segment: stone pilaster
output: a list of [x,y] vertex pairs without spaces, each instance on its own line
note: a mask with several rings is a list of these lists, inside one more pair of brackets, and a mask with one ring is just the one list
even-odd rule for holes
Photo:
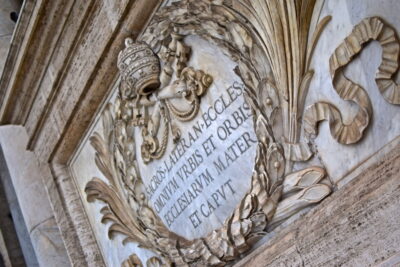
[[70,266],[70,261],[62,238],[51,207],[49,199],[42,180],[43,174],[40,169],[38,161],[33,152],[26,151],[27,139],[27,135],[23,127],[19,126],[0,126],[0,144],[3,151],[6,165],[8,167],[10,176],[21,210],[38,262],[40,266]]

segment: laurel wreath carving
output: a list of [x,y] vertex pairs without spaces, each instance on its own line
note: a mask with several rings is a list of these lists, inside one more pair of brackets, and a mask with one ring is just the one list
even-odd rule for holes
[[[107,179],[108,183],[96,177],[86,185],[86,191],[89,201],[96,199],[106,202],[107,206],[102,209],[103,221],[112,221],[109,231],[110,237],[117,232],[126,236],[125,241],[132,241],[156,252],[162,257],[165,264],[173,263],[179,265],[184,265],[200,263],[206,265],[223,265],[249,250],[253,242],[265,233],[266,227],[276,213],[277,206],[283,190],[283,179],[286,173],[287,165],[283,146],[277,139],[271,122],[277,114],[276,110],[280,105],[282,95],[285,100],[290,99],[287,80],[285,85],[273,84],[282,80],[277,79],[273,81],[266,78],[269,71],[260,59],[260,55],[268,54],[272,63],[277,48],[289,40],[276,40],[271,47],[262,41],[272,43],[265,35],[265,40],[258,40],[253,29],[244,23],[244,17],[234,12],[227,6],[211,3],[207,1],[183,1],[162,9],[155,17],[142,38],[155,52],[160,50],[161,44],[167,40],[172,32],[178,28],[180,33],[186,35],[195,34],[218,46],[238,64],[237,73],[245,83],[247,88],[247,100],[253,110],[255,130],[259,142],[251,184],[249,191],[232,214],[219,229],[213,231],[206,237],[193,240],[187,240],[169,231],[149,205],[143,190],[141,178],[138,172],[134,147],[135,141],[129,121],[123,120],[119,111],[118,100],[115,105],[109,104],[103,114],[103,135],[96,133],[90,140],[96,151],[96,164]],[[314,172],[316,177],[314,189],[322,189],[316,203],[330,192],[329,186],[316,183],[326,175],[320,168],[311,168],[301,174],[292,177],[301,177]],[[275,98],[272,104],[276,107],[269,112],[271,105],[263,103],[263,93],[268,90]],[[303,29],[303,36],[297,42],[307,38],[310,19],[297,25],[298,21],[290,21]],[[251,2],[243,1],[243,5],[252,8],[257,16],[266,16],[258,13],[260,9]],[[306,1],[307,16],[311,17],[315,1]],[[272,65],[274,75],[278,77],[287,70]],[[279,1],[268,1],[262,4],[271,10]],[[308,78],[309,74],[302,72],[296,78],[300,81]],[[288,1],[288,7],[296,8],[294,2]],[[298,9],[294,12],[300,17],[302,10]],[[280,34],[271,31],[270,35]]]
[[[120,95],[114,104],[108,104],[103,115],[103,132],[94,134],[90,140],[96,151],[96,164],[107,180],[93,178],[87,185],[85,190],[89,201],[100,200],[108,204],[101,210],[103,222],[112,221],[109,231],[110,238],[117,233],[125,235],[124,243],[131,241],[157,253],[163,259],[151,258],[146,266],[176,265],[180,266],[193,265],[221,266],[236,259],[251,248],[252,244],[264,235],[269,224],[280,222],[301,208],[320,201],[331,192],[330,186],[320,182],[326,175],[323,168],[311,167],[292,173],[291,162],[308,160],[312,154],[307,145],[299,142],[301,124],[299,119],[303,113],[305,99],[313,73],[309,68],[313,51],[320,34],[330,18],[323,18],[320,23],[311,29],[311,22],[316,0],[279,0],[208,1],[204,0],[194,1],[184,0],[163,8],[157,13],[141,38],[157,53],[163,44],[167,43],[172,33],[177,30],[183,35],[197,35],[218,47],[237,63],[236,72],[246,85],[246,100],[252,108],[255,131],[258,141],[257,151],[250,189],[223,225],[203,238],[188,240],[170,231],[149,205],[137,165],[135,150],[136,143],[131,122],[120,114]],[[347,40],[353,44],[368,39],[379,39],[384,45],[391,28],[382,30],[382,22],[378,19],[371,19],[358,28]],[[317,104],[305,111],[306,131],[311,133],[318,121],[325,119],[338,123],[340,116],[327,104]],[[381,68],[376,80],[385,96],[393,102],[399,101],[398,88],[387,83],[396,69]],[[331,59],[333,79],[337,74],[340,79],[334,79],[335,88],[340,92],[341,80],[349,82],[340,71],[362,47],[355,49],[352,55],[342,61],[343,44]],[[358,87],[353,99],[368,111],[361,111],[359,121],[367,122],[372,110],[368,110],[370,104],[362,90]],[[343,130],[335,134],[340,142],[348,143],[359,140]],[[132,255],[122,266],[144,266],[136,255]],[[357,35],[364,30],[373,35]],[[363,128],[360,123],[354,122],[357,127]]]

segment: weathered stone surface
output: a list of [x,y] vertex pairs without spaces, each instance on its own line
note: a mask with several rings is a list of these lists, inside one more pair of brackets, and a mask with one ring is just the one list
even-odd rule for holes
[[6,34],[2,36],[0,36],[0,76],[1,76],[6,59],[10,43],[11,39],[11,34]]
[[[106,43],[102,50],[95,68],[91,72],[84,70],[82,74],[87,78],[86,82],[78,83],[74,93],[57,104],[60,106],[71,106],[75,103],[75,109],[68,107],[69,116],[68,123],[58,130],[63,130],[62,139],[57,143],[57,134],[53,133],[50,137],[51,143],[45,136],[38,141],[37,148],[37,153],[45,157],[49,157],[52,146],[57,151],[53,151],[54,161],[61,164],[67,164],[93,121],[100,106],[111,91],[116,78],[118,71],[116,64],[116,59],[122,45],[126,37],[136,38],[143,28],[155,8],[160,3],[155,0],[138,0],[129,2],[122,14],[116,13],[121,17],[118,17],[119,23],[113,27],[114,31],[107,37],[110,39],[103,39]],[[93,30],[98,32],[98,36],[103,34],[99,28],[95,27]],[[47,127],[51,128],[52,123],[49,120]],[[93,39],[93,43],[100,40]],[[68,91],[70,87],[63,88]],[[84,56],[89,56],[85,53]],[[48,132],[45,129],[44,133]],[[92,49],[88,51],[91,53]]]
[[[26,39],[26,34],[32,26],[30,23],[32,16],[35,7],[36,1],[25,1],[24,6],[20,11],[19,16],[18,23],[16,26],[13,36],[12,42],[10,45],[8,54],[6,58],[4,59],[6,64],[3,71],[0,82],[0,102],[5,103],[12,92],[10,90],[6,90],[11,83],[12,78],[17,72],[17,70],[23,56],[22,52],[28,41]],[[6,108],[6,104],[2,104],[0,109],[2,114]]]
[[[174,232],[188,239],[198,238],[206,235],[216,228],[220,227],[238,204],[249,188],[257,147],[252,115],[244,97],[244,86],[240,78],[234,73],[235,63],[220,51],[218,47],[197,36],[186,36],[183,43],[189,46],[192,52],[187,65],[203,71],[213,78],[212,84],[201,97],[198,114],[191,120],[182,122],[177,119],[173,119],[174,126],[180,130],[182,144],[175,144],[171,134],[166,145],[165,155],[159,159],[146,164],[141,154],[142,135],[141,128],[137,127],[136,132],[136,153],[138,157],[138,170],[145,186],[150,201],[153,207],[166,225]],[[174,99],[170,101],[177,107],[182,109],[189,105],[185,100]],[[177,199],[189,199],[190,204],[181,206]],[[192,201],[188,195],[189,193],[196,197]],[[85,166],[90,168],[89,163]]]
[[[2,172],[0,183],[0,239],[2,238],[4,243],[3,248],[0,240],[0,253],[3,257],[3,260],[12,262],[13,266],[20,267],[25,266],[24,256],[21,250],[21,245],[19,241],[19,237],[17,231],[17,226],[24,226],[24,222],[18,221],[18,219],[15,215],[17,211],[17,207],[14,205],[9,205],[7,195],[6,189],[3,181],[4,177]],[[29,237],[28,235],[28,240],[24,240],[30,242]],[[16,224],[14,227],[14,222]]]
[[[56,212],[63,225],[61,228],[64,240],[68,240],[67,244],[69,251],[82,259],[86,265],[96,267],[104,266],[104,260],[99,248],[91,227],[88,222],[87,215],[83,210],[82,203],[76,188],[75,184],[70,176],[68,167],[61,165],[53,165],[53,174],[56,179],[53,183],[53,179],[46,179],[47,183],[48,193],[53,204],[53,208]],[[59,198],[68,199],[68,203],[62,202]],[[72,247],[73,245],[78,243],[78,247]],[[70,255],[70,257],[74,257],[74,255]],[[60,211],[65,211],[64,214]]]
[[[318,161],[325,166],[327,172],[333,182],[337,183],[362,162],[372,156],[386,144],[399,135],[400,131],[400,126],[398,122],[400,118],[399,106],[389,104],[382,96],[375,81],[375,75],[382,60],[382,47],[378,42],[373,41],[365,44],[365,48],[345,68],[344,72],[347,77],[364,88],[369,96],[373,109],[373,115],[362,139],[358,143],[350,145],[342,145],[332,138],[328,123],[321,123],[318,136],[315,140],[315,148],[318,152]],[[397,0],[339,0],[335,1],[320,1],[322,8],[320,18],[329,15],[333,17],[322,33],[315,50],[311,65],[315,73],[311,82],[306,103],[306,107],[317,101],[329,102],[337,106],[341,110],[343,119],[347,125],[353,118],[357,108],[352,101],[345,101],[339,97],[334,88],[331,77],[329,63],[330,57],[338,46],[352,31],[355,25],[367,17],[379,16],[399,33],[400,29],[400,18],[397,14],[400,7]]]
[[46,255],[39,258],[40,266],[73,266],[70,260],[66,255],[64,251],[64,244],[60,234],[59,228],[53,216],[51,218],[41,223],[34,228],[31,233],[31,237],[34,248],[37,255]]
[[[71,261],[72,265],[85,265],[85,256],[74,228],[72,220],[66,208],[58,187],[51,173],[47,164],[41,162],[40,167],[43,174],[43,179],[49,199],[51,203],[56,221],[62,235],[66,250]],[[91,248],[87,248],[87,251],[91,251]],[[88,229],[89,234],[91,229]]]
[[[85,1],[76,5],[69,1],[60,1],[47,2],[39,1],[27,1],[22,11],[21,18],[16,31],[16,37],[12,45],[6,73],[1,82],[0,100],[3,101],[1,118],[3,123],[25,124],[31,139],[29,145],[32,150],[39,141],[36,152],[49,158],[60,138],[67,132],[68,148],[69,155],[63,152],[58,155],[63,158],[56,161],[65,163],[75,147],[70,140],[74,140],[75,144],[79,142],[79,131],[83,133],[93,117],[88,115],[95,113],[104,96],[108,92],[117,72],[115,57],[119,50],[119,46],[127,36],[136,36],[142,29],[153,9],[159,3],[155,1],[118,1],[113,3],[92,1]],[[26,71],[33,63],[36,67],[31,71]],[[72,120],[70,116],[80,116],[78,120]],[[78,105],[82,112],[75,112]],[[71,122],[78,122],[71,127]],[[23,39],[24,35],[31,37]],[[40,22],[36,20],[43,18]]]
[[303,217],[279,233],[264,245],[259,248],[234,266],[373,266],[379,264],[383,266],[397,266],[400,262],[399,254],[400,250],[400,189],[400,143],[393,150],[385,155],[377,162],[363,172],[351,182],[325,200]]
[[[42,178],[43,174],[39,168],[38,161],[34,153],[25,149],[28,141],[28,137],[25,130],[22,126],[2,126],[0,129],[0,143],[4,156],[5,162],[1,163],[6,165],[21,209],[22,215],[31,239],[38,263],[42,266],[70,266],[70,260],[68,257],[60,231],[54,217],[53,212]],[[48,239],[43,241],[43,235]],[[3,171],[6,170],[4,166]]]
[[[336,146],[343,148],[343,147],[335,143],[329,142],[325,140],[316,150],[315,153],[316,154],[314,163],[315,162],[317,162],[317,165],[326,165],[328,169],[333,170],[331,169],[337,170],[331,166],[335,166],[340,162],[346,161],[346,157],[347,157],[352,160],[347,160],[352,162],[349,166],[348,162],[343,163],[344,166],[347,166],[342,170],[349,170],[358,164],[367,157],[373,153],[383,145],[385,144],[385,141],[381,141],[384,139],[380,140],[379,141],[379,142],[367,144],[367,149],[362,151],[365,152],[360,155],[358,153],[358,147],[355,146],[351,147],[347,147],[348,151],[350,151],[349,153],[337,158],[337,163],[334,158],[325,163],[321,156],[323,154],[327,152],[325,151],[331,151],[328,149],[332,149]],[[83,191],[83,186],[79,183],[85,183],[88,176],[96,177],[100,177],[102,176],[98,176],[98,173],[97,168],[94,163],[92,166],[86,162],[93,162],[94,160],[94,150],[93,152],[88,144],[88,140],[86,139],[83,143],[83,149],[78,151],[78,157],[76,161],[72,165],[77,174],[75,178],[77,179],[81,191],[81,195],[85,198],[85,195]],[[101,231],[102,227],[104,230],[105,226],[100,226],[95,223],[93,223],[93,221],[100,221],[101,217],[104,216],[99,213],[101,208],[105,208],[102,204],[98,203],[96,203],[91,206],[90,206],[85,203],[85,206],[88,211],[89,217],[90,217],[94,228],[96,233],[100,233],[101,234],[95,234],[101,237],[99,238],[102,242],[101,247],[102,245],[104,251],[110,251],[106,248],[113,245],[115,241],[109,241],[105,240],[104,236],[102,236]],[[142,178],[144,179],[148,179],[148,177],[152,177],[152,173],[155,173],[153,172],[161,166],[159,165],[146,162],[149,165],[145,165],[142,161],[141,163],[140,155],[142,151],[142,157],[143,155],[143,149],[141,152],[137,145],[136,147],[136,151],[135,155],[139,155],[139,159],[138,159],[134,156],[137,160],[140,171],[143,171],[144,175]],[[177,225],[175,229],[172,226],[172,230],[177,233],[182,235],[190,239],[194,237],[203,236],[205,234],[199,231],[199,233],[194,232],[194,233],[189,230],[191,229],[187,229],[187,226],[184,230],[179,226],[184,225],[185,225],[185,221],[178,221]],[[105,169],[100,166],[101,165],[113,166],[113,165],[109,163],[108,159],[106,156],[110,155],[111,153],[107,154],[107,152],[103,152],[108,149],[96,149],[97,154],[96,159],[98,164],[96,165],[101,169]],[[99,199],[107,203],[108,202],[112,202],[108,200],[110,199],[119,199],[114,195],[105,193],[106,190],[100,190],[96,191],[97,188],[95,188],[93,195],[102,195],[102,197],[98,197],[97,199]],[[385,138],[392,138],[392,137],[397,135],[397,124],[392,128],[390,123],[387,123],[386,127],[391,129],[390,132],[386,131],[387,135],[386,134]],[[105,217],[109,215],[107,219],[109,219],[114,222],[117,221],[115,224],[122,228],[127,224],[127,228],[131,226],[132,225],[128,225],[128,220],[119,220],[112,218],[110,219],[111,215],[107,214]],[[329,90],[332,88],[323,88],[323,90],[319,90],[318,93],[323,95],[330,96],[336,94],[334,90]],[[334,22],[339,25],[343,24],[346,25],[351,29],[355,25],[351,24],[347,25],[346,23],[348,23],[346,15],[342,17],[339,17],[339,21]],[[113,174],[109,175],[108,174],[113,172],[113,168],[108,169],[112,171],[106,172],[108,171],[102,171],[105,177],[106,175],[108,180],[111,184],[117,184],[115,179],[109,178],[109,176],[114,176],[112,175]],[[321,68],[317,68],[319,67],[318,60],[316,64],[314,61],[314,65],[316,69],[316,72],[322,72],[317,74],[319,74],[323,73],[323,75],[329,75],[329,70],[325,70]],[[394,116],[399,116],[396,112],[396,107],[394,106],[386,105],[390,107],[388,108],[383,108],[384,112],[384,113],[391,114],[388,110],[392,108],[391,112],[395,114]],[[118,206],[118,209],[126,211],[129,210],[129,206],[117,205],[121,203],[118,203],[113,206],[111,204],[112,208],[112,209],[116,210],[115,206]],[[119,230],[113,231],[117,227],[109,227],[113,230],[109,231],[110,232],[118,232],[123,234],[123,235],[131,229],[137,229],[134,227],[129,228],[127,231],[125,227],[123,231]],[[135,142],[140,142],[141,135],[146,135],[146,133],[142,132],[138,132],[133,140],[135,140]],[[207,61],[208,61],[209,64],[214,66],[218,65],[210,59],[207,59],[206,53],[202,53],[202,55],[205,59],[202,60]],[[332,176],[329,177],[335,182],[339,180],[341,174],[336,174],[338,173],[334,172]],[[127,212],[120,212],[118,215],[120,216],[115,216],[115,214],[117,214],[110,210],[110,214],[115,217],[123,217],[123,215],[127,214]],[[336,48],[342,41],[342,39],[338,39],[337,42],[332,44],[330,42],[329,45],[332,45],[332,49]],[[326,52],[322,52],[322,50],[320,47],[320,53],[325,55],[327,57],[326,62],[329,62],[329,58],[331,55],[331,53],[326,54]],[[346,30],[342,29],[335,29],[338,33],[346,35],[347,34]],[[330,77],[328,77],[322,81],[328,83],[332,83],[332,78],[334,81],[334,78]],[[281,40],[280,36],[274,36],[271,34],[267,37],[270,37],[270,39],[274,39]],[[277,83],[283,82],[279,79],[279,75],[276,75],[275,80],[276,84]],[[353,114],[351,109],[347,109],[349,110],[345,110],[345,114]],[[121,135],[117,135],[117,137],[120,137],[125,140],[129,138],[126,138],[122,133]],[[144,180],[144,182],[145,186],[149,187],[149,183],[148,180]],[[129,186],[129,182],[124,181],[124,185],[127,189]],[[157,31],[150,27],[150,32],[155,34]],[[110,147],[111,142],[109,143],[105,142],[104,148],[105,147]],[[156,18],[160,20],[158,22],[162,21],[160,19],[161,15],[159,15],[163,12],[160,12]],[[123,177],[127,177],[131,179],[128,175],[124,176],[125,175],[124,171],[121,171]],[[227,254],[221,253],[217,254],[221,257],[223,257]],[[227,68],[232,68],[231,64],[225,64]],[[279,163],[281,162],[276,161],[276,168],[279,168]],[[234,172],[231,176],[237,175],[239,176],[235,169]],[[298,168],[298,166],[304,167],[304,163],[300,163],[296,168]],[[131,120],[132,124],[136,126],[135,123],[136,123],[134,119]],[[186,12],[190,13],[191,12],[187,11],[183,8],[182,14]],[[235,42],[234,38],[228,41],[231,41],[233,45]],[[287,56],[289,59],[291,54],[286,51]],[[271,64],[274,63],[280,66],[279,62],[270,62]],[[221,29],[219,33],[216,29],[216,33],[222,34],[220,32],[225,32]],[[169,222],[166,218],[163,222],[169,224]],[[318,151],[323,151],[325,152],[320,155],[319,153],[318,155]],[[135,173],[132,176],[132,181],[134,181],[135,177]],[[166,214],[159,213],[159,214],[162,218]],[[166,155],[172,152],[167,149]],[[285,104],[281,104],[279,108],[283,108]],[[321,99],[315,99],[315,98],[311,100],[314,101],[318,101]],[[117,167],[122,166],[121,169],[124,169],[124,165],[122,164]],[[328,7],[327,9],[323,9],[325,13],[327,10],[330,11]],[[195,48],[193,45],[194,50],[194,54],[198,48]],[[331,153],[333,157],[337,156],[337,154],[335,154]],[[277,135],[277,139],[282,137],[283,136]],[[322,55],[318,54],[317,54],[317,59]],[[287,72],[283,71],[283,75],[285,76]],[[383,130],[378,127],[376,131]],[[368,71],[370,71],[371,66],[368,66]],[[106,154],[107,155],[103,157],[97,155],[102,155]],[[217,57],[217,53],[214,53],[214,57]],[[244,186],[244,182],[238,186]],[[205,239],[202,239],[202,242],[206,243]],[[107,134],[105,134],[104,138],[107,139]],[[195,203],[198,204],[196,205],[201,207],[200,203]],[[172,16],[173,12],[170,12],[170,14],[167,14]],[[203,47],[207,47],[207,45],[200,45]],[[125,79],[124,78],[124,75],[123,74],[121,80]],[[297,116],[300,114],[293,114],[293,116]],[[378,106],[382,106],[386,103],[383,103]],[[98,144],[103,144],[99,140]],[[248,166],[243,166],[243,168],[248,168]],[[216,220],[216,219],[212,221],[213,223],[218,220]],[[202,108],[200,109],[203,111],[206,109]],[[138,171],[136,170],[135,171],[137,176]],[[150,199],[153,203],[154,205],[154,200]],[[204,64],[206,69],[207,65],[208,64]],[[136,192],[135,190],[131,189],[131,191]],[[119,253],[118,252],[120,251],[114,253],[114,255]],[[271,98],[269,102],[273,102]],[[93,218],[97,218],[97,220],[93,220]],[[172,7],[169,11],[173,10],[173,8]],[[264,22],[265,24],[269,24],[265,21]],[[276,47],[277,50],[279,50],[279,47]],[[116,161],[120,160],[117,157]],[[328,39],[327,35],[324,37]],[[154,37],[155,41],[158,39]],[[130,99],[126,101],[133,101]],[[135,103],[131,105],[134,107]],[[217,238],[215,238],[215,240],[220,240]],[[308,198],[305,202],[309,201]],[[208,4],[204,4],[205,7]],[[162,22],[158,24],[162,25]],[[153,40],[150,38],[149,36],[149,40]],[[251,45],[249,49],[250,51],[251,49]],[[270,51],[272,53],[276,51]],[[294,64],[297,62],[291,62]],[[122,92],[121,95],[125,95]],[[131,115],[127,115],[128,118]],[[97,131],[98,129],[99,128],[94,129]],[[97,145],[98,148],[101,145]],[[153,149],[156,151],[159,149]],[[309,162],[305,163],[309,165]],[[105,198],[104,195],[108,195]],[[105,210],[107,209],[103,209],[103,213]],[[202,228],[203,232],[206,232]],[[296,253],[296,250],[292,251]],[[129,152],[132,153],[131,149]],[[364,120],[369,120],[368,118]],[[294,140],[290,141],[288,142],[294,142],[292,141]],[[173,142],[169,142],[171,143],[167,145],[169,145]],[[356,148],[354,149],[352,151],[352,148]],[[114,197],[109,197],[111,195]],[[168,207],[169,209],[172,205]],[[207,33],[208,28],[207,30],[205,30]],[[342,4],[345,2],[341,2]],[[187,17],[184,19],[188,19]],[[199,43],[201,42],[197,42],[195,43]],[[240,68],[240,64],[239,62],[239,66]],[[157,143],[159,142],[155,142],[153,143]],[[279,207],[278,205],[278,209],[279,211]],[[280,19],[275,18],[278,20]],[[369,99],[368,101],[365,102],[369,102]],[[159,141],[160,139],[156,140]],[[245,175],[242,176],[246,176],[246,173]],[[259,5],[262,6],[262,4]],[[255,10],[254,13],[256,13]],[[206,24],[206,22],[203,23]],[[210,28],[213,29],[213,27]],[[251,39],[250,36],[249,39]],[[392,57],[395,58],[395,56]],[[297,88],[294,89],[297,90]],[[143,123],[146,124],[146,122]],[[346,133],[343,134],[346,135]],[[157,147],[157,145],[154,146]],[[98,163],[101,162],[101,164]],[[140,210],[140,208],[137,209]],[[233,239],[232,236],[231,239]],[[340,11],[335,11],[338,12]],[[154,28],[157,29],[159,28]],[[148,34],[151,35],[153,34]],[[154,42],[157,43],[156,41]],[[298,52],[300,51],[295,51]],[[306,88],[301,88],[304,89]],[[107,132],[107,127],[106,130]],[[347,134],[350,135],[352,134]],[[92,141],[94,144],[93,140]],[[111,144],[114,145],[116,144]],[[286,158],[286,153],[285,156]],[[146,171],[147,168],[147,173]],[[165,185],[164,183],[163,186]],[[183,192],[178,192],[181,193]],[[135,216],[138,217],[140,216]],[[133,236],[128,236],[131,237]],[[131,238],[134,239],[136,238]]]
[[15,22],[10,19],[10,12],[18,12],[20,7],[18,1],[0,0],[0,77],[2,76],[3,69],[7,56],[10,45],[12,34],[15,26]]
[[[84,192],[85,184],[91,179],[93,175],[100,177],[101,173],[90,165],[85,164],[94,161],[93,150],[87,142],[83,142],[85,147],[79,149],[80,153],[76,157],[72,159],[70,167],[71,175],[68,179],[61,179],[68,173],[57,171],[62,174],[58,182],[60,184],[65,188],[71,188],[67,183],[73,183],[75,191],[69,189],[67,197],[71,200],[72,205],[68,205],[67,209],[72,208],[69,206],[75,206],[76,202],[80,204],[83,211],[74,210],[77,217],[75,223],[81,224],[83,233],[87,228],[85,229],[79,219],[83,212],[87,217],[88,227],[92,229],[93,236],[91,236],[98,244],[101,254],[104,258],[104,264],[107,266],[120,266],[122,261],[130,255],[133,251],[140,250],[136,244],[130,243],[122,245],[123,236],[117,236],[114,240],[110,240],[107,234],[105,234],[110,226],[111,225],[98,223],[101,219],[100,209],[105,206],[101,202],[91,203],[86,202],[86,195]],[[153,253],[145,251],[145,257],[149,258],[155,255]]]
[[20,4],[18,0],[17,1],[13,0],[1,0],[0,3],[0,36],[11,35],[15,26],[15,22],[10,19],[10,13],[13,12],[18,12],[20,7]]
[[[59,35],[63,27],[63,22],[72,4],[70,1],[59,1],[43,2],[37,1],[35,4],[35,16],[32,16],[29,25],[31,27],[29,33],[31,37],[29,40],[25,40],[30,49],[24,52],[21,59],[21,64],[17,72],[13,76],[11,85],[14,92],[11,96],[12,107],[7,103],[2,107],[5,111],[5,116],[8,123],[23,123],[29,113],[30,107],[37,93],[37,87],[41,80],[40,78],[46,67],[49,57],[52,55],[51,48],[57,40],[55,37]],[[18,88],[26,88],[27,86],[31,90],[22,90]],[[31,68],[34,63],[35,68]],[[50,24],[55,26],[48,27]]]
[[[26,217],[25,222],[29,231],[30,231],[37,225],[53,216],[51,207],[47,197],[40,197],[47,195],[41,179],[41,174],[38,170],[38,163],[34,153],[25,150],[27,139],[26,133],[22,127],[5,126],[1,128],[1,133],[0,142],[9,171],[11,179],[24,215]],[[39,210],[32,207],[41,207]]]

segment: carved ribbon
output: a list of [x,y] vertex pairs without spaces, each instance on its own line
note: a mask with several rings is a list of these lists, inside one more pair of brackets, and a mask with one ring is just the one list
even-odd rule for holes
[[307,135],[316,135],[318,123],[328,119],[332,136],[340,143],[345,144],[350,144],[358,142],[363,137],[363,132],[368,125],[372,114],[372,106],[367,93],[362,87],[348,79],[344,74],[344,68],[361,52],[365,45],[372,40],[378,41],[382,47],[382,61],[375,78],[378,87],[385,100],[392,104],[400,104],[400,88],[392,79],[393,74],[398,71],[399,44],[394,31],[391,27],[387,25],[379,17],[374,17],[365,19],[355,26],[352,32],[336,50],[330,59],[330,71],[334,87],[336,91],[342,99],[353,101],[359,106],[359,110],[350,124],[344,124],[342,119],[341,112],[333,105],[329,103],[319,102],[314,104],[307,108],[304,115],[304,128]]

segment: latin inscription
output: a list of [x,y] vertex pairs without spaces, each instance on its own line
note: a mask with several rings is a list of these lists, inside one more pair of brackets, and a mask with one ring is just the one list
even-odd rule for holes
[[[185,129],[180,140],[170,152],[160,159],[152,170],[152,174],[146,182],[145,190],[155,210],[168,226],[173,226],[176,221],[184,219],[192,229],[196,229],[225,205],[232,200],[237,191],[234,185],[234,180],[239,178],[226,176],[228,170],[232,168],[241,168],[243,160],[248,160],[249,149],[254,147],[257,142],[252,126],[252,120],[250,108],[244,100],[244,85],[235,81],[231,86],[223,90],[219,90],[220,94],[212,103],[203,108],[201,113],[189,128]],[[251,177],[242,177],[249,180]]]

